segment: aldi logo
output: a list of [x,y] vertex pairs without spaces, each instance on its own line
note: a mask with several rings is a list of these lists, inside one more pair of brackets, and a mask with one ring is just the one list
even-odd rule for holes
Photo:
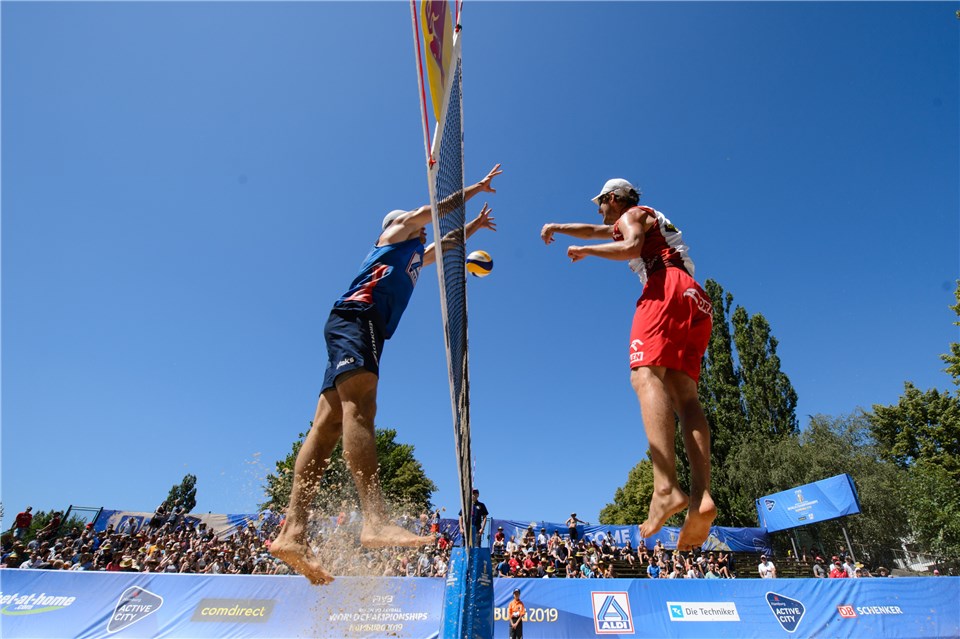
[[764,502],[766,507],[768,511],[772,511],[777,503],[773,500],[769,499],[765,499]]
[[136,587],[130,587],[122,593],[107,626],[107,633],[115,633],[136,623],[157,611],[163,603],[163,598],[142,588]]
[[857,614],[852,605],[838,605],[837,608],[839,613],[842,618],[856,618]]
[[791,633],[796,630],[805,612],[805,608],[801,602],[777,593],[769,592],[766,595],[766,600],[778,622],[784,630]]
[[596,634],[633,634],[635,631],[630,610],[629,600],[626,592],[591,592],[592,603]]

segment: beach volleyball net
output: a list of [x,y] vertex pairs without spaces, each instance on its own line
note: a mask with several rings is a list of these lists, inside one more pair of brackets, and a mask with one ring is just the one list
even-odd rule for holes
[[[462,535],[465,547],[471,548],[475,537],[470,516],[472,503],[472,468],[471,464],[466,283],[463,116],[462,91],[462,65],[459,29],[452,22],[448,4],[444,2],[422,2],[419,13],[424,33],[424,51],[421,57],[416,3],[412,2],[421,98],[431,206],[433,210],[433,230],[436,245],[442,319],[449,376],[463,525]],[[427,65],[431,103],[427,101],[427,84],[423,76],[423,59]],[[436,122],[432,144],[429,123],[432,112]]]
[[[421,3],[420,21],[423,26],[424,50],[421,56],[415,0],[411,0],[414,26],[430,198],[432,209],[443,329],[446,347],[460,492],[463,548],[453,548],[446,578],[440,636],[448,638],[490,639],[493,635],[493,572],[489,549],[476,547],[480,531],[472,530],[472,467],[467,322],[464,175],[464,142],[461,49],[458,6],[454,3],[425,0]],[[426,84],[423,73],[423,60],[427,66],[432,109],[428,110]],[[430,139],[430,111],[436,122],[433,143]],[[451,20],[450,3],[454,5],[456,20]]]

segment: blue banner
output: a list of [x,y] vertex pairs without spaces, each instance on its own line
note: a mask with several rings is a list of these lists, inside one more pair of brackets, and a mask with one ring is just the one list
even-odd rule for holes
[[846,473],[756,499],[759,524],[769,532],[774,532],[850,515],[860,513],[860,505],[853,479]]
[[[599,541],[609,536],[621,547],[629,540],[633,548],[638,548],[642,540],[650,550],[660,541],[666,549],[675,550],[680,528],[664,527],[655,535],[645,538],[641,537],[639,525],[628,526],[583,524],[577,526],[578,536],[586,539]],[[710,530],[709,536],[701,549],[709,551],[724,551],[757,553],[762,552],[772,553],[769,535],[763,528],[734,528],[713,526]],[[570,537],[566,525],[553,522],[530,522],[506,520],[493,520],[493,531],[502,526],[507,540],[512,536],[519,544],[531,525],[535,535],[539,535],[542,528],[549,539],[555,530],[563,538]]]
[[[437,578],[338,578],[329,586],[313,587],[303,577],[84,572],[19,569],[0,569],[0,635],[16,639],[125,638],[201,639],[216,638],[288,639],[292,637],[430,639],[439,638],[444,581]],[[508,638],[507,608],[514,588],[519,588],[527,611],[524,623],[524,639],[558,639],[603,636],[627,638],[794,638],[819,637],[865,639],[957,638],[960,634],[960,577],[929,577],[925,578],[672,580],[628,579],[495,579],[493,590],[493,638]]]

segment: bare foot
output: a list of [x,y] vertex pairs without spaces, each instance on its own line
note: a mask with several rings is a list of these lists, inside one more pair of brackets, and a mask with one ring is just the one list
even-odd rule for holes
[[286,563],[297,572],[305,577],[314,585],[322,585],[331,583],[335,578],[324,569],[310,548],[304,545],[290,542],[283,542],[279,538],[270,545],[270,553]]
[[717,509],[709,493],[705,493],[698,504],[691,503],[684,523],[678,536],[677,549],[686,550],[703,545],[709,534],[709,530],[717,514]]
[[660,530],[665,522],[672,516],[687,507],[689,500],[688,496],[675,486],[669,494],[663,495],[655,493],[651,499],[647,520],[641,524],[640,531],[642,537],[646,538],[652,536]]
[[415,547],[434,544],[437,538],[431,536],[418,536],[398,526],[390,524],[378,525],[371,523],[364,523],[360,538],[361,545],[368,548],[375,548],[396,546]]

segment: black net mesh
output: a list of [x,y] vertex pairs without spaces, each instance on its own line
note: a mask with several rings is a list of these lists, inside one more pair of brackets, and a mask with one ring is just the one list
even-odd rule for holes
[[471,546],[470,516],[472,483],[470,439],[466,285],[465,274],[465,243],[464,239],[465,211],[464,192],[461,64],[458,60],[447,111],[441,134],[437,161],[438,167],[435,186],[439,212],[440,246],[438,261],[442,261],[443,285],[446,312],[445,335],[448,352],[449,371],[454,412],[454,425],[461,486],[461,504],[464,515],[464,543]]

